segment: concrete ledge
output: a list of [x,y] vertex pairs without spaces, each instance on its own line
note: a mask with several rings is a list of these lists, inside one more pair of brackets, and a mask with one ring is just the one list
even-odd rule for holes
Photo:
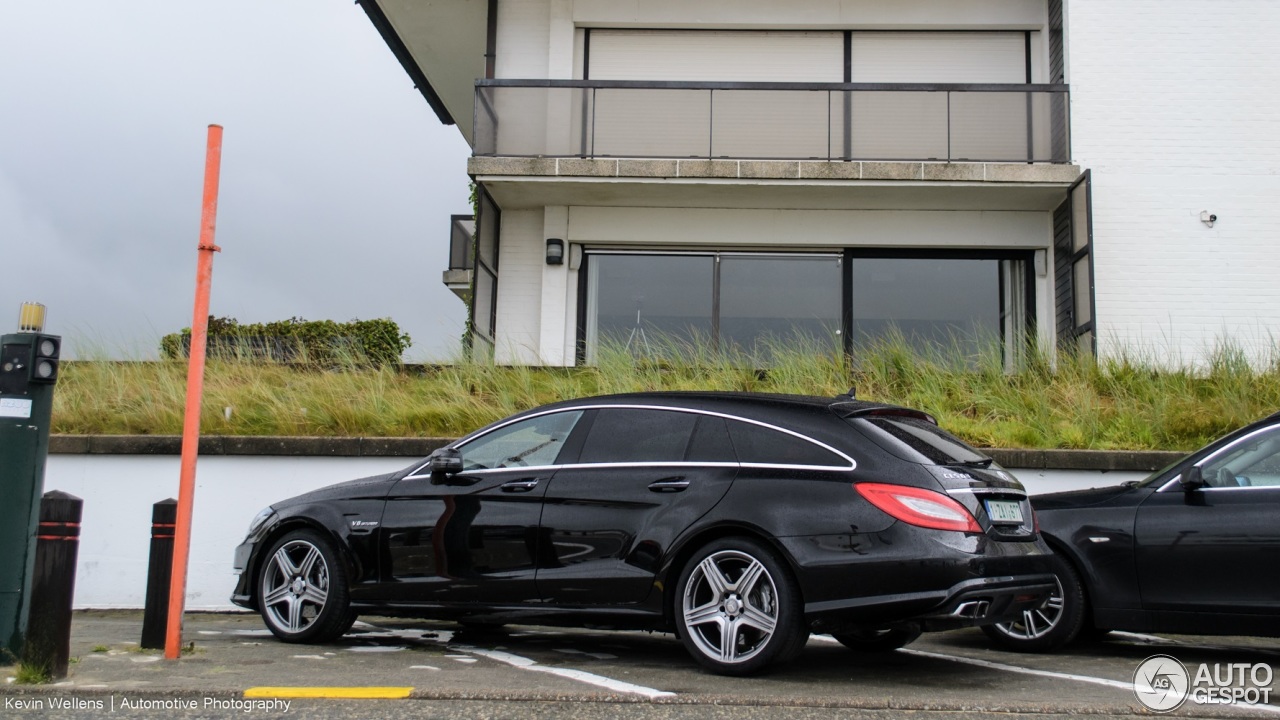
[[1181,452],[1153,451],[1072,450],[1060,449],[992,449],[983,449],[1004,467],[1012,469],[1046,469],[1065,470],[1154,472],[1187,455]]
[[[739,162],[735,160],[678,160],[678,177],[727,178],[739,178]],[[646,161],[636,161],[636,163],[645,162],[659,162],[648,160]]]
[[[422,457],[450,442],[451,438],[375,438],[341,437],[243,436],[205,436],[200,439],[199,452],[200,456],[295,456],[318,457]],[[130,455],[181,455],[181,436],[122,435],[116,436],[52,435],[50,439],[49,454]]]
[[613,158],[572,158],[471,157],[468,161],[468,173],[475,176],[539,177],[696,178],[731,178],[787,180],[853,180],[1049,184],[1061,185],[1073,182],[1082,173],[1077,165],[1040,163],[927,162],[881,162],[871,161],[688,159]]
[[846,180],[857,180],[862,179],[862,162],[856,162],[802,161],[799,165],[801,179]]
[[[251,456],[364,457],[422,457],[452,441],[452,438],[394,438],[248,436],[208,436],[201,438],[200,455]],[[1155,471],[1184,456],[1181,452],[1038,449],[995,449],[984,450],[1006,468],[1111,471]],[[178,455],[181,451],[181,438],[177,436],[147,436],[143,435],[105,436],[55,435],[50,438],[50,454],[133,455]]]

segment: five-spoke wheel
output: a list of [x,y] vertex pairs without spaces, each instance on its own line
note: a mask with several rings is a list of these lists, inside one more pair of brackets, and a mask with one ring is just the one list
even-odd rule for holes
[[268,627],[277,637],[290,642],[324,642],[340,636],[350,627],[354,617],[350,612],[345,573],[330,543],[314,530],[297,530],[284,535],[271,548],[260,568],[258,587],[259,609]]
[[724,674],[749,674],[773,662],[791,659],[803,646],[809,633],[802,628],[798,591],[788,571],[770,550],[747,538],[727,538],[708,545],[699,552],[685,569],[678,587],[676,611],[681,638],[696,659],[711,670]]

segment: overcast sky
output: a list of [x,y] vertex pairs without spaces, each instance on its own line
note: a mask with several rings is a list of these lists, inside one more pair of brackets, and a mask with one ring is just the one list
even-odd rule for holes
[[43,0],[0,3],[0,332],[14,332],[21,301],[40,301],[49,307],[48,331],[63,335],[73,356],[153,357],[160,335],[191,325],[207,124],[225,126],[217,243],[224,249],[214,260],[211,314],[252,322],[291,318],[347,320],[390,317],[413,337],[412,360],[446,359],[456,352],[465,317],[464,304],[443,286],[449,214],[469,212],[465,163],[469,150],[455,127],[441,125],[365,15],[351,0]]

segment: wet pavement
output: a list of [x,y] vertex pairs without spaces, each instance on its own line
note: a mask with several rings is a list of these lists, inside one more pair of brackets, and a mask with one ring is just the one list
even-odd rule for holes
[[[946,716],[1148,715],[1131,690],[1135,670],[1145,658],[1164,653],[1179,659],[1193,674],[1201,662],[1218,671],[1232,663],[1280,665],[1280,639],[1164,637],[1119,633],[1050,656],[995,651],[977,630],[926,635],[901,651],[879,654],[853,653],[827,637],[814,636],[799,660],[753,679],[720,677],[701,671],[675,636],[665,634],[514,626],[477,632],[451,623],[366,617],[338,642],[316,646],[284,644],[273,637],[256,614],[189,614],[184,625],[184,656],[170,662],[158,651],[140,649],[141,611],[83,611],[75,616],[69,677],[48,685],[0,685],[0,717],[97,717],[109,714],[166,717],[304,716],[309,717],[511,717],[742,718],[771,717],[800,718]],[[1183,717],[1280,717],[1279,696],[1268,707],[1186,704],[1172,715]],[[15,675],[14,667],[0,667],[0,682]],[[362,694],[403,699],[343,699]],[[297,698],[306,694],[336,697]]]

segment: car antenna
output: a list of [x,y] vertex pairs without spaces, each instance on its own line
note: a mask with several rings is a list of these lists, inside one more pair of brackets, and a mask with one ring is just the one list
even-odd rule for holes
[[852,400],[856,400],[856,386],[851,386],[846,395]]

